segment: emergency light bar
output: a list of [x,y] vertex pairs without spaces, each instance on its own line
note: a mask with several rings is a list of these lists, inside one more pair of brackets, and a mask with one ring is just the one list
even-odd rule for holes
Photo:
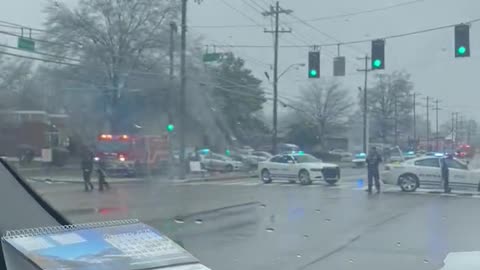
[[102,134],[98,137],[100,137],[100,139],[106,140],[110,140],[114,137],[110,134]]

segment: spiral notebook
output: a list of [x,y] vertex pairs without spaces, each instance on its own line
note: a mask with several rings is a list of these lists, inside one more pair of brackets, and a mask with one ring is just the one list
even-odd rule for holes
[[52,227],[37,228],[9,231],[2,237],[2,246],[8,269],[47,269],[51,270],[58,269],[121,269],[130,270],[153,269],[209,269],[207,268],[195,268],[201,266],[195,257],[164,235],[153,228],[136,220],[121,220],[104,222]]

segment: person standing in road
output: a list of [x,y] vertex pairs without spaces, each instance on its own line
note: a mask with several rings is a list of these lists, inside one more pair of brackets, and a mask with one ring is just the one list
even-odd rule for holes
[[376,148],[377,147],[372,147],[366,158],[367,167],[368,181],[368,192],[371,193],[372,191],[373,179],[375,182],[375,186],[378,194],[380,192],[380,188],[379,169],[379,165],[382,161],[382,159]]
[[98,176],[99,191],[103,191],[104,189],[104,187],[108,189],[110,189],[110,187],[107,181],[106,181],[105,162],[101,161],[98,164],[97,172]]
[[87,147],[85,147],[83,152],[82,155],[81,165],[83,176],[84,183],[86,192],[93,190],[94,188],[93,184],[91,182],[91,175],[93,170],[94,160],[94,156],[92,150]]
[[446,160],[450,160],[453,159],[453,156],[449,154],[448,155],[440,160],[441,162],[441,173],[443,184],[444,192],[447,193],[451,193],[452,189],[449,186],[449,174],[448,161]]

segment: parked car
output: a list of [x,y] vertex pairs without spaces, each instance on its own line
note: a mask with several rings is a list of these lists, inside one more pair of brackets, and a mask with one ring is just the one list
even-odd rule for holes
[[329,151],[329,154],[336,156],[339,156],[339,160],[342,161],[349,161],[351,160],[353,156],[352,153],[346,151],[341,149],[334,149]]
[[229,172],[236,171],[240,170],[243,166],[242,162],[238,161],[226,156],[214,153],[213,153],[209,151],[207,154],[202,154],[200,155],[202,167],[207,170],[218,171],[222,171]]
[[283,154],[274,156],[267,161],[259,163],[259,173],[261,181],[265,183],[270,183],[275,180],[287,180],[293,182],[299,181],[298,182],[303,185],[310,185],[314,180],[323,181],[331,185],[336,184],[340,179],[340,170],[339,166],[335,164],[325,163],[311,155],[297,153],[295,154]]
[[[387,164],[381,178],[386,184],[398,185],[403,192],[414,192],[419,187],[442,187],[442,182],[440,165],[440,161],[444,156],[435,155],[431,156],[426,156],[408,160],[398,164]],[[470,188],[478,190],[480,186],[480,170],[472,170],[468,168],[468,164],[461,161],[461,160],[455,158],[453,159],[446,159],[447,165],[449,168],[450,182],[450,186],[455,189]]]
[[357,153],[352,160],[353,165],[358,168],[363,167],[366,165],[366,153],[360,152],[362,153]]

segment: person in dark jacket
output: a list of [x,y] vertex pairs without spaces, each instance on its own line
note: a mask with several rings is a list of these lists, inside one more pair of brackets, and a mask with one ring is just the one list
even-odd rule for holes
[[105,166],[106,168],[105,162],[101,161],[98,164],[97,171],[98,177],[99,191],[103,191],[104,189],[104,187],[108,189],[110,189],[110,187],[107,181],[106,182],[106,177]]
[[382,161],[381,155],[377,151],[376,147],[372,147],[366,158],[367,167],[368,181],[368,192],[371,193],[372,191],[373,179],[375,182],[375,186],[378,194],[380,191],[380,184],[379,169],[379,165]]
[[92,183],[91,182],[91,175],[93,170],[94,162],[94,155],[92,151],[87,147],[85,147],[83,152],[82,155],[81,165],[83,176],[84,183],[85,187],[85,191],[90,191],[94,189],[94,187]]
[[450,160],[453,159],[453,156],[449,154],[450,155],[448,155],[440,160],[441,162],[441,173],[443,184],[444,191],[445,193],[449,193],[453,190],[449,187],[449,174],[448,161],[446,160]]

